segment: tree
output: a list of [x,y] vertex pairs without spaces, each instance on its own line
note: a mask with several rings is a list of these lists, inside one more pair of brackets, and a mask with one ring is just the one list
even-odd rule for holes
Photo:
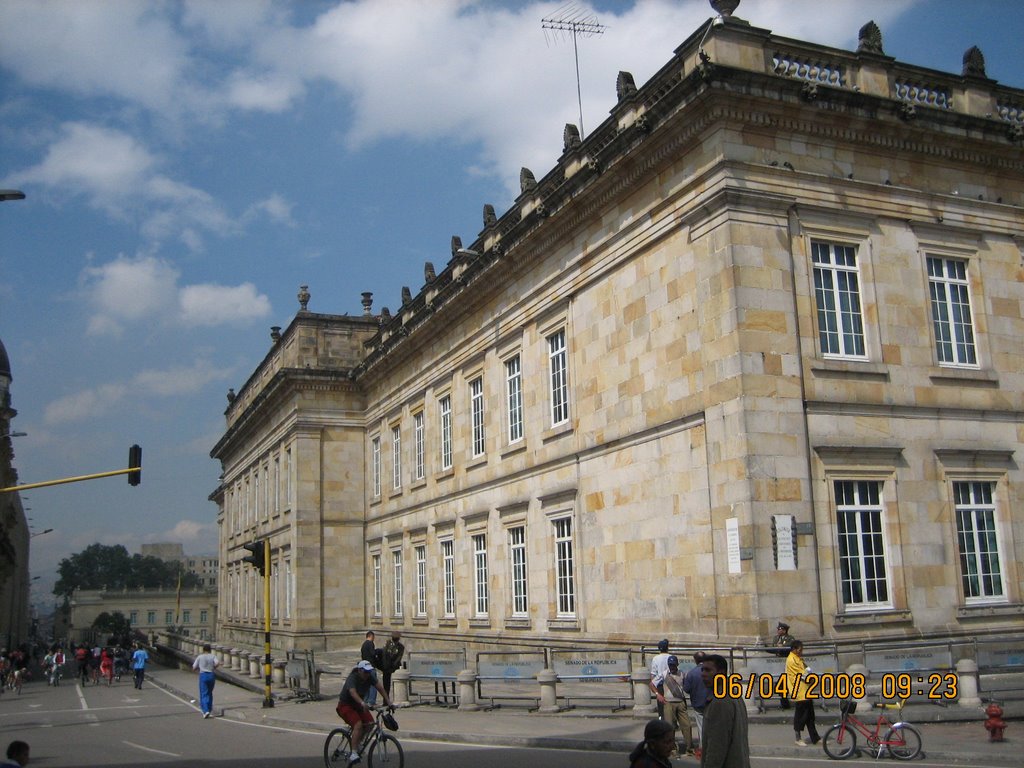
[[130,630],[130,625],[128,620],[121,611],[116,611],[110,613],[104,611],[99,614],[93,622],[92,627],[102,634],[117,637],[126,636]]
[[109,546],[95,543],[81,552],[61,560],[58,566],[59,578],[54,587],[54,595],[69,597],[77,589],[102,589],[113,590],[151,588],[173,589],[177,587],[180,573],[182,589],[190,589],[199,585],[199,578],[191,572],[181,572],[181,563],[169,562],[156,557],[138,555],[130,556],[123,545]]

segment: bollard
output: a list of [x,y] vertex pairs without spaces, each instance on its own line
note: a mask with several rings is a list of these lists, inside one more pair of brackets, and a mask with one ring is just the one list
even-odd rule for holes
[[541,689],[539,712],[544,713],[556,713],[560,711],[557,702],[557,674],[551,669],[544,669],[537,673],[536,677]]
[[978,665],[974,660],[965,658],[958,661],[955,666],[958,679],[957,688],[959,693],[958,702],[960,706],[969,707],[980,706],[982,702],[978,694],[979,687],[978,680]]
[[272,682],[275,687],[280,688],[285,687],[286,681],[286,670],[287,662],[284,660],[274,660],[272,664]]
[[398,706],[409,706],[410,700],[410,691],[409,693],[411,673],[406,669],[402,668],[394,672],[391,679],[392,685],[392,703]]
[[650,687],[651,675],[647,668],[643,667],[632,672],[630,678],[633,694],[633,717],[640,719],[650,719],[656,710],[656,705],[653,699]]
[[457,679],[459,691],[459,696],[458,709],[461,711],[474,711],[480,709],[475,700],[476,674],[474,670],[470,669],[466,669],[458,673]]
[[252,678],[264,678],[261,661],[265,655],[255,652],[249,653],[249,673]]
[[234,671],[241,671],[242,667],[242,656],[244,652],[242,649],[234,648],[230,649],[231,669]]

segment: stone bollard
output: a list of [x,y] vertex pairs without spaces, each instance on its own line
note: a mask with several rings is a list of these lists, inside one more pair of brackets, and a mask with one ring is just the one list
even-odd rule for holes
[[642,668],[632,671],[630,679],[633,695],[633,718],[650,719],[656,711],[656,704],[653,699],[650,687],[651,675],[648,669]]
[[551,669],[544,669],[537,673],[536,678],[540,686],[540,701],[539,712],[544,713],[556,713],[560,711],[557,702],[557,674]]
[[[752,695],[748,697],[744,695],[743,699],[745,708],[748,716],[758,713],[760,702],[758,695],[760,689],[756,688],[752,691]],[[745,667],[741,667],[736,670],[742,680],[746,681],[752,678],[756,681],[756,677],[750,669]]]
[[973,707],[980,706],[982,702],[978,694],[979,687],[978,680],[978,673],[979,669],[975,660],[965,658],[957,661],[955,666],[958,679],[959,705],[965,707]]
[[392,702],[397,706],[409,706],[410,702],[409,690],[411,674],[407,669],[402,668],[395,671],[392,675]]
[[214,654],[221,666],[225,665],[225,650],[224,646],[217,644],[219,645],[214,645],[212,649]]
[[234,671],[241,671],[242,665],[242,656],[244,652],[242,649],[232,648],[230,651],[231,669]]
[[249,673],[252,678],[261,678],[265,676],[262,669],[262,661],[264,657],[264,654],[256,653],[250,653],[249,664]]
[[476,672],[469,668],[458,673],[457,678],[459,693],[459,698],[458,709],[461,711],[474,711],[479,709],[479,705],[476,702],[475,692],[476,686]]
[[284,660],[274,660],[272,664],[272,683],[275,687],[282,688],[286,686],[286,668],[287,662]]

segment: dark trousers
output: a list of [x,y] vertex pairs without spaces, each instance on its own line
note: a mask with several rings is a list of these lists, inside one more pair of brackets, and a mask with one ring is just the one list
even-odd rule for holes
[[794,716],[794,730],[799,738],[803,730],[806,726],[811,743],[817,743],[821,739],[816,729],[815,720],[815,712],[813,700],[795,701]]
[[145,673],[144,668],[134,669],[134,684],[136,689],[141,689],[144,681]]

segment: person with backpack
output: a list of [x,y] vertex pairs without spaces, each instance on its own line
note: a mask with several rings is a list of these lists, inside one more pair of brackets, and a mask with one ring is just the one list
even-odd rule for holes
[[391,637],[387,642],[381,652],[381,661],[379,667],[382,673],[382,684],[385,691],[391,696],[391,678],[393,673],[401,668],[405,648],[401,640],[401,635],[399,631],[392,631]]

